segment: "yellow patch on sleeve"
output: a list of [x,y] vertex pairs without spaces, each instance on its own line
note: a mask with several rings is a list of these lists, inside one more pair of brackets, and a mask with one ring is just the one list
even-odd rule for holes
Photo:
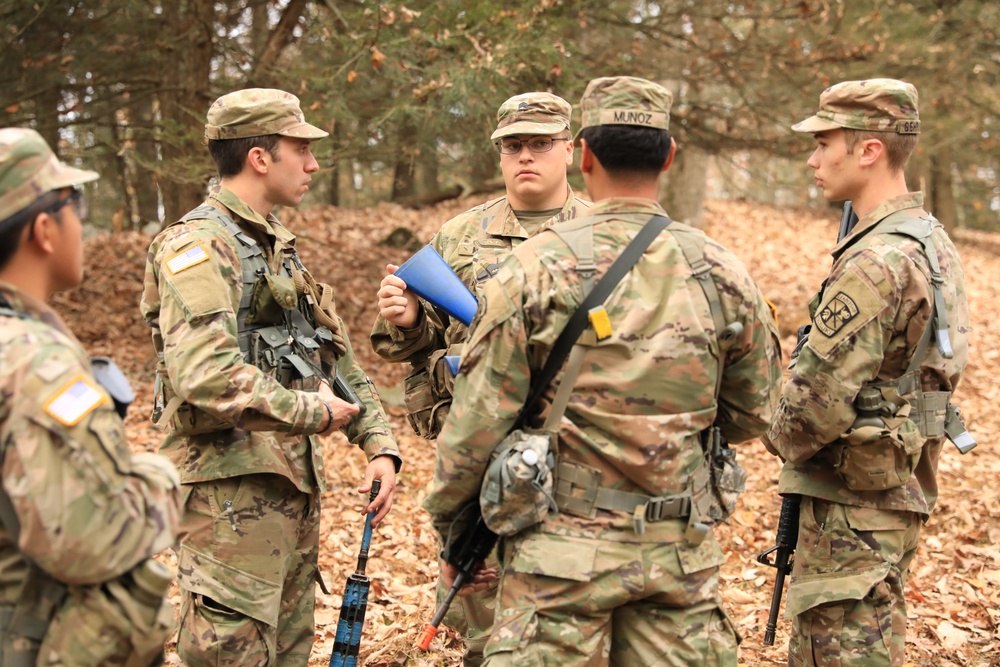
[[613,331],[610,319],[604,306],[602,305],[589,310],[588,314],[588,318],[595,333],[598,341],[604,340],[612,335]]
[[208,260],[209,256],[205,248],[199,242],[193,246],[171,257],[166,263],[168,268],[172,274],[176,274],[200,263]]
[[44,409],[46,413],[65,426],[71,427],[77,424],[88,414],[107,400],[105,395],[94,382],[80,375],[64,387],[44,405]]
[[764,297],[764,301],[768,306],[771,312],[775,325],[778,326],[778,310],[775,304],[770,300],[766,297]]

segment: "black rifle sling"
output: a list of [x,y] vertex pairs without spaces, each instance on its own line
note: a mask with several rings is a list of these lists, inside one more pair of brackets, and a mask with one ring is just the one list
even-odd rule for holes
[[589,310],[604,303],[614,289],[637,262],[651,243],[671,221],[667,216],[656,214],[648,221],[597,283],[577,309],[555,342],[543,368],[532,385],[530,394],[511,430],[522,429],[531,410],[541,397],[569,354],[580,335],[588,324]]

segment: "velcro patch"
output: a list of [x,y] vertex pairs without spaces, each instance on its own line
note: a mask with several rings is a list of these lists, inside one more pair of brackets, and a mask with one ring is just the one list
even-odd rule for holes
[[171,257],[166,263],[172,274],[176,274],[182,271],[207,260],[208,254],[204,247],[200,243]]
[[104,394],[96,385],[82,375],[76,378],[51,399],[47,403],[44,408],[45,412],[62,424],[69,427],[79,423],[81,419],[107,400]]
[[843,292],[838,292],[833,298],[829,300],[817,314],[815,321],[815,328],[827,337],[833,337],[849,322],[857,316],[859,312],[858,306],[852,298]]

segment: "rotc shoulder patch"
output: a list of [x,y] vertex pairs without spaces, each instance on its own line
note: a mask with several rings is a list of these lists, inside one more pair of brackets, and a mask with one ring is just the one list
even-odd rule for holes
[[858,306],[852,298],[843,292],[839,292],[819,310],[815,319],[815,328],[827,337],[832,337],[858,315],[859,311]]
[[68,384],[46,403],[44,411],[57,421],[66,426],[71,427],[80,422],[81,419],[107,400],[104,394],[95,383],[80,375]]
[[176,274],[182,271],[207,260],[208,254],[204,247],[200,243],[179,253],[167,260],[166,265],[172,274]]
[[855,336],[886,310],[889,303],[872,284],[869,276],[855,266],[850,266],[847,271],[828,287],[828,294],[815,312],[813,318],[813,329],[808,344],[821,358],[827,359]]

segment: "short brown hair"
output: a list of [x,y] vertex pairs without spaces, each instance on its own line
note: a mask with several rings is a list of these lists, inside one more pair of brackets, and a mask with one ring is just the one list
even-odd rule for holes
[[903,170],[908,160],[918,143],[918,134],[898,134],[894,132],[861,130],[844,128],[844,134],[845,146],[848,154],[852,154],[856,145],[861,142],[873,139],[879,140],[884,146],[890,170],[896,172]]

